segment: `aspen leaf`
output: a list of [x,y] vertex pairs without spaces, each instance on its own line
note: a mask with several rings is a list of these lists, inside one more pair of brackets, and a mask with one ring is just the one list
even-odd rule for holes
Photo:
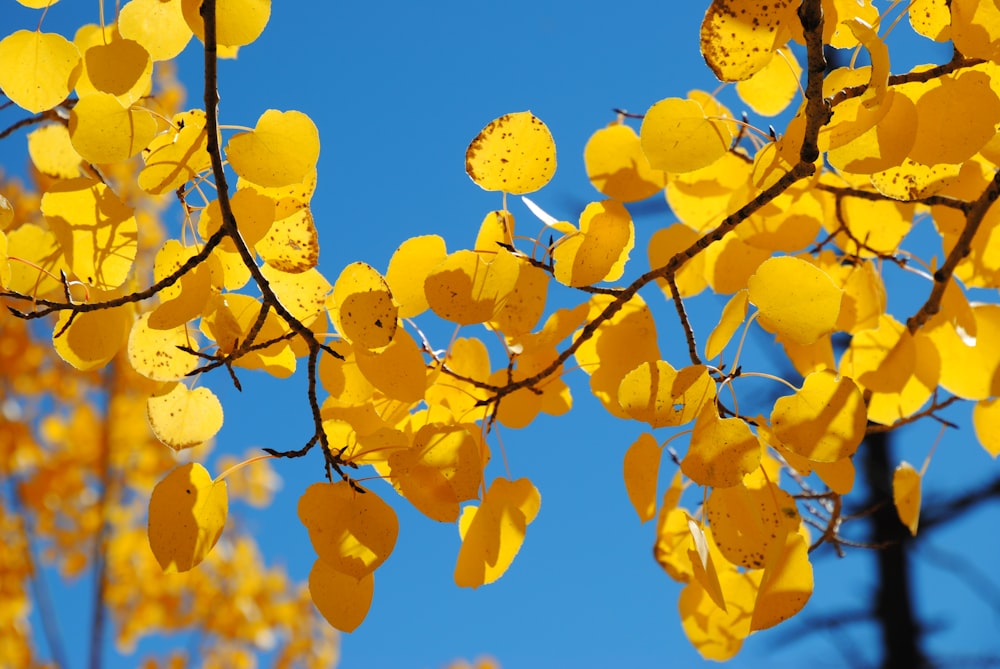
[[[28,149],[32,162],[39,171],[48,175],[64,179],[70,179],[80,176],[80,171],[82,158],[72,144],[68,128],[61,124],[50,124],[31,132],[28,136]],[[6,227],[0,224],[0,228]]]
[[261,270],[281,304],[298,320],[304,325],[310,326],[324,310],[327,298],[332,289],[331,285],[317,269],[313,268],[297,273],[287,273],[265,264]]
[[201,110],[192,110],[176,114],[172,117],[170,129],[149,143],[148,152],[144,154],[145,167],[138,176],[138,185],[145,191],[152,194],[160,194],[175,190],[210,168],[210,159],[207,150],[207,135],[205,131],[205,112]]
[[[666,186],[666,197],[672,211],[692,232],[706,232],[718,226],[722,219],[737,209],[741,204],[751,197],[751,178],[753,166],[745,160],[746,156],[738,150],[726,153],[712,164],[690,172],[672,175]],[[690,246],[693,241],[676,250],[682,250]]]
[[[918,132],[914,144],[909,153],[909,158],[918,163],[931,166],[941,163],[958,164],[972,157],[995,135],[995,127],[1000,118],[1000,99],[990,86],[990,75],[981,71],[969,71],[938,78],[939,84],[924,92],[916,101],[916,109],[921,126],[937,128],[938,132]],[[963,123],[953,123],[954,118],[961,118]]]
[[118,20],[118,28],[121,36],[127,39],[134,40],[143,46],[153,61],[171,60],[181,53],[191,38],[192,32],[184,17],[181,0],[132,0],[120,9]]
[[639,137],[631,127],[623,124],[616,123],[599,130],[591,136],[584,150],[584,159],[588,177],[593,187],[610,198],[624,202],[631,202],[646,199],[662,190],[666,184],[667,178],[664,172],[652,168],[642,149]]
[[842,292],[824,271],[803,260],[789,256],[777,256],[764,261],[747,283],[749,300],[760,309],[760,323],[763,328],[797,344],[808,345],[834,329],[841,308]]
[[871,175],[871,182],[877,191],[895,200],[908,201],[924,198],[938,193],[958,178],[961,166],[957,164],[940,164],[929,166],[918,163],[907,157],[899,163]]
[[292,273],[305,271],[317,265],[319,252],[318,235],[310,209],[303,208],[286,217],[273,222],[265,235],[255,246],[255,250],[267,264],[281,271]]
[[677,98],[667,98],[656,103],[646,113],[640,131],[641,147],[652,168],[670,173],[690,172],[711,165],[728,151],[733,136],[724,122],[709,119],[699,102]]
[[736,90],[741,99],[756,113],[766,116],[775,116],[786,109],[800,89],[799,82],[801,78],[802,70],[791,50],[786,47],[781,47],[773,52],[772,56],[765,66],[748,78],[737,83]]
[[1000,453],[1000,399],[981,400],[974,406],[972,415],[975,432],[980,443],[989,454],[995,459]]
[[435,267],[445,260],[447,253],[444,240],[438,235],[430,235],[410,238],[403,242],[394,252],[385,275],[385,279],[398,306],[398,317],[403,318],[412,318],[421,314],[429,308],[424,289],[424,282]]
[[[666,266],[674,256],[690,247],[700,237],[697,232],[684,224],[676,224],[657,230],[650,238],[647,251],[650,268],[657,268]],[[675,282],[680,297],[688,297],[699,294],[708,285],[705,276],[705,254],[698,254],[683,265],[675,276]],[[663,279],[657,279],[657,283],[668,299],[673,295],[669,283]]]
[[627,374],[622,380],[618,390],[618,404],[631,418],[649,423],[652,428],[683,425],[697,418],[703,408],[716,399],[715,384],[704,366],[690,366],[676,371],[666,361],[659,360],[641,364]]
[[952,18],[948,0],[915,0],[911,3],[908,13],[910,24],[915,32],[936,41],[948,41],[951,37],[951,28]]
[[649,433],[643,433],[627,450],[624,459],[623,472],[626,489],[629,498],[642,523],[652,519],[656,514],[657,481],[662,452],[655,437]]
[[980,304],[971,308],[975,326],[971,328],[967,322],[962,329],[967,335],[962,337],[954,325],[937,327],[929,334],[940,356],[941,362],[940,385],[948,391],[965,399],[982,400],[1000,395],[1000,324],[1000,304]]
[[17,0],[18,3],[26,7],[37,9],[44,9],[57,3],[60,0]]
[[321,559],[317,559],[310,572],[308,581],[310,595],[316,607],[331,626],[342,632],[349,633],[353,631],[362,623],[368,612],[373,598],[374,574],[370,573],[359,579],[339,571]]
[[462,250],[451,254],[428,274],[424,282],[425,295],[430,308],[441,318],[463,325],[486,322],[493,319],[517,284],[520,264],[515,256],[501,248],[496,254],[488,254]]
[[150,548],[164,572],[185,572],[198,565],[208,554],[221,536],[228,512],[228,501],[226,481],[213,481],[205,468],[196,462],[176,467],[155,486],[150,497],[148,531]]
[[[153,329],[167,329],[179,326],[201,315],[213,290],[213,274],[217,276],[222,271],[216,256],[209,256],[205,261],[187,272],[174,285],[165,287],[159,294],[161,304],[151,312],[149,323]],[[201,250],[194,246],[182,246],[178,240],[168,240],[157,253],[154,262],[154,280],[158,282],[173,274]]]
[[741,572],[731,569],[723,569],[718,575],[721,590],[724,594],[725,610],[720,609],[699,580],[693,580],[681,591],[678,604],[683,629],[690,642],[704,658],[716,661],[726,661],[737,654],[750,630],[750,620],[759,581],[759,572]]
[[379,349],[388,345],[392,340],[397,328],[397,308],[385,279],[373,268],[365,263],[355,262],[345,267],[336,281],[330,298],[332,303],[331,316],[338,331],[350,342],[365,349]]
[[253,131],[239,133],[230,138],[226,146],[226,155],[236,173],[254,183],[267,187],[278,187],[302,182],[316,167],[320,150],[319,133],[314,123],[307,115],[297,111],[282,112],[270,108],[260,116]]
[[[270,16],[271,0],[216,0],[217,44],[232,47],[243,46],[252,43],[262,32]],[[182,0],[183,16],[191,30],[199,39],[204,40],[204,22],[200,13],[202,0]]]
[[691,542],[691,535],[688,525],[689,515],[684,509],[673,506],[668,506],[665,502],[660,509],[657,521],[657,538],[654,547],[654,557],[670,578],[678,582],[685,583],[690,582],[693,578],[693,563],[688,553]]
[[811,596],[814,587],[812,566],[808,557],[808,548],[805,538],[797,532],[789,532],[772,544],[769,550],[750,625],[752,631],[770,628],[793,616],[803,608]]
[[[261,301],[248,295],[233,293],[219,294],[214,292],[206,305],[200,324],[202,332],[214,339],[222,352],[231,352],[238,344],[247,340],[259,317],[262,306]],[[238,358],[233,365],[249,369],[261,369],[278,378],[286,378],[295,372],[296,364],[296,355],[285,335],[290,331],[286,322],[271,309],[266,315],[257,335],[257,342],[272,341],[271,345],[261,348],[255,348]]]
[[86,178],[57,181],[41,199],[41,210],[60,245],[73,274],[81,281],[100,290],[110,290],[123,284],[131,270],[137,251],[137,225],[133,209],[120,200],[113,191],[102,183]]
[[392,341],[385,347],[377,351],[370,351],[360,347],[355,347],[355,358],[358,368],[369,382],[387,397],[403,402],[417,402],[423,399],[427,384],[426,366],[420,349],[412,337],[404,329],[397,329]]
[[58,34],[19,30],[5,37],[0,43],[0,88],[11,101],[30,112],[36,113],[51,109],[67,98],[75,85],[80,71],[80,55],[76,46]]
[[517,280],[514,287],[492,321],[494,325],[508,337],[514,337],[530,333],[545,311],[550,275],[541,268],[532,265],[518,257],[519,266]]
[[776,48],[782,45],[780,38],[787,39],[789,29],[797,23],[796,3],[785,0],[763,3],[753,0],[714,0],[706,13],[701,27],[700,40],[702,54],[706,62],[720,81],[741,81],[747,79],[767,65]]
[[556,169],[556,153],[554,141],[548,127],[528,111],[504,115],[490,122],[471,142],[466,152],[466,171],[475,183],[485,190],[519,194],[529,193],[540,189],[550,181]]
[[[77,369],[84,371],[100,368],[110,362],[127,341],[134,317],[131,309],[125,307],[86,312],[77,314],[70,323],[70,310],[61,311],[53,329],[53,347],[60,357]],[[54,336],[62,331],[59,337]]]
[[722,488],[739,485],[744,475],[757,469],[760,463],[761,447],[756,437],[745,422],[738,418],[721,418],[713,402],[704,406],[696,421],[686,456],[680,463],[683,473],[700,485]]
[[922,475],[910,464],[904,461],[897,466],[893,474],[893,500],[899,519],[908,529],[913,537],[917,535],[921,502],[921,491]]
[[88,162],[99,164],[124,161],[138,154],[153,140],[157,130],[156,120],[145,109],[125,107],[114,95],[106,93],[92,93],[82,97],[71,111],[69,130],[74,149]]
[[746,318],[748,297],[746,289],[739,291],[732,296],[724,308],[718,323],[707,339],[705,347],[705,357],[710,360],[719,355],[729,342],[736,331]]
[[807,376],[801,389],[792,395],[779,398],[775,403],[771,416],[771,425],[774,433],[787,448],[810,460],[820,462],[833,462],[852,455],[860,444],[865,434],[867,415],[861,391],[852,379],[845,377],[837,378],[832,371],[819,371]]
[[[8,245],[6,236],[0,231],[0,288],[5,288],[9,285],[11,278],[11,270],[9,262]],[[0,228],[3,227],[4,204],[7,200],[0,194]]]
[[143,376],[156,381],[177,381],[186,375],[198,365],[198,358],[179,349],[180,346],[193,346],[185,326],[180,326],[164,329],[156,329],[149,324],[150,314],[146,313],[139,317],[132,326],[128,341],[128,359],[134,370]]
[[749,488],[742,483],[724,488],[714,488],[708,498],[705,510],[717,546],[722,555],[733,564],[752,569],[758,569],[765,566],[768,552],[772,544],[786,533],[795,531],[800,521],[794,498],[775,484],[769,483],[757,488]]
[[[508,211],[496,210],[487,213],[481,224],[473,249],[477,251],[496,252],[500,246],[514,246],[515,217]],[[534,204],[523,195],[522,199],[530,210]]]
[[158,439],[175,450],[180,450],[200,444],[214,437],[223,424],[223,408],[217,397],[210,389],[203,387],[189,389],[181,382],[168,385],[148,398],[146,403],[147,417],[151,428]]
[[152,61],[146,49],[135,40],[118,38],[108,42],[91,46],[83,54],[87,77],[97,91],[115,96],[124,105],[129,105],[137,100],[148,91],[151,85]]
[[634,229],[630,215],[621,203],[611,200],[588,204],[581,216],[579,232],[571,234],[556,247],[553,253],[556,280],[566,285],[577,287],[618,279],[622,276],[629,253],[634,245]]
[[477,498],[483,464],[480,459],[478,442],[466,429],[458,426],[441,426],[428,424],[421,428],[416,434],[411,448],[395,451],[388,456],[388,464],[392,483],[416,508],[429,517],[440,522],[453,522],[459,518],[459,502]]
[[722,611],[726,611],[726,604],[717,570],[708,545],[708,540],[702,528],[688,517],[688,526],[689,532],[695,546],[695,550],[688,550],[688,556],[692,565],[694,579],[701,584],[712,600]]
[[62,291],[62,286],[57,279],[62,271],[70,272],[55,236],[51,231],[34,224],[28,223],[7,232],[8,256],[19,258],[26,262],[10,263],[10,276],[7,286],[10,290],[32,295],[44,295],[53,291]]
[[398,532],[398,521],[392,508],[372,491],[362,493],[355,490],[345,480],[334,483],[316,483],[310,486],[300,498],[298,505],[298,517],[308,530],[312,544],[320,558],[337,571],[358,579],[370,574],[385,561],[394,548]]
[[737,233],[730,231],[724,235],[720,241],[713,244],[704,252],[704,273],[709,285],[715,292],[725,294],[734,293],[746,287],[750,278],[761,264],[772,257],[771,251],[754,247],[740,239]]
[[486,491],[479,507],[466,507],[460,520],[460,529],[463,539],[457,560],[454,575],[456,584],[460,587],[477,587],[494,582],[504,574],[514,560],[524,540],[527,526],[533,521],[538,512],[541,500],[538,491],[528,479],[523,478],[512,481],[500,478],[495,480]]

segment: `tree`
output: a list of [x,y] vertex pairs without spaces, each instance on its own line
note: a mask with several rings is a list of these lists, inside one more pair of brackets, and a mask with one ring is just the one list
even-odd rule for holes
[[[721,3],[712,4],[702,29],[704,55],[720,79],[741,81],[744,102],[762,114],[792,102],[797,92],[788,38],[806,45],[803,106],[782,133],[762,134],[707,94],[665,99],[647,111],[637,134],[624,115],[592,138],[586,158],[591,181],[608,199],[588,205],[576,226],[532,207],[547,229],[534,241],[517,235],[508,205],[487,214],[473,249],[448,253],[441,238],[417,237],[401,245],[384,276],[366,264],[350,264],[332,285],[316,269],[315,231],[308,212],[319,139],[309,118],[298,112],[267,112],[251,130],[229,137],[224,154],[243,185],[228,189],[218,134],[213,14],[205,13],[205,109],[178,113],[165,89],[142,99],[152,45],[138,27],[126,28],[145,7],[133,1],[118,23],[123,34],[83,52],[88,85],[74,80],[72,55],[55,90],[48,64],[37,81],[23,77],[25,52],[61,54],[68,48],[52,37],[17,33],[0,45],[7,94],[72,145],[90,176],[39,184],[43,221],[22,204],[8,227],[7,302],[22,319],[56,315],[51,345],[63,360],[83,370],[130,368],[147,378],[148,414],[159,439],[177,448],[210,440],[222,417],[212,393],[177,381],[222,367],[237,388],[245,367],[284,376],[303,363],[314,432],[301,447],[269,455],[318,458],[330,481],[305,489],[299,511],[319,556],[309,585],[319,610],[341,630],[360,625],[372,593],[372,574],[393,549],[396,517],[358,466],[370,466],[423,514],[463,529],[454,580],[472,588],[498,579],[510,564],[539,506],[539,493],[526,477],[511,480],[487,460],[499,428],[523,428],[540,413],[565,414],[572,401],[562,376],[571,361],[589,374],[591,389],[610,414],[650,426],[624,454],[626,487],[641,520],[658,516],[657,557],[670,575],[686,584],[680,599],[685,631],[704,655],[721,659],[735,653],[747,632],[772,626],[797,613],[813,591],[808,548],[846,545],[839,530],[853,479],[853,455],[865,434],[933,418],[958,400],[976,401],[980,439],[995,454],[995,306],[968,306],[965,290],[996,287],[989,243],[991,205],[999,186],[989,179],[990,142],[998,117],[988,45],[974,29],[983,20],[925,2],[909,14],[930,17],[917,28],[935,39],[950,29],[960,55],[936,69],[890,77],[886,47],[872,26],[878,13],[854,17],[848,4],[805,2],[802,7],[742,7],[757,14],[749,24]],[[225,484],[194,463],[164,476],[149,503],[150,543],[161,566],[187,571],[205,557],[225,524]],[[543,122],[520,112],[495,119],[469,146],[466,169],[479,186],[514,196],[544,187],[555,167],[555,147]],[[920,264],[903,246],[917,208],[930,210],[944,240],[941,267],[924,258],[934,288],[903,325],[885,313],[887,267]],[[625,266],[635,234],[626,203],[664,191],[679,222],[653,235],[648,273]],[[143,260],[139,243],[159,247],[128,209],[154,195],[173,192],[184,207],[186,235]],[[262,2],[220,8],[220,44],[233,48],[255,38],[266,21]],[[676,327],[655,317],[638,291],[660,283],[679,319],[688,357],[661,350],[656,332]],[[747,362],[731,339],[743,326],[775,334],[795,373],[767,359]],[[733,296],[710,333],[696,332],[686,312],[705,287]],[[461,326],[487,323],[500,342],[426,337],[432,315]],[[823,45],[866,47],[874,67],[826,72]],[[903,467],[896,487],[900,514],[915,529],[920,473]],[[916,124],[956,117],[956,104],[974,109],[966,125],[932,138]],[[789,387],[762,399],[735,390],[764,373]],[[583,295],[565,308],[545,310],[547,290],[559,284]],[[654,475],[665,452],[675,456],[677,477],[666,487]],[[185,3],[181,36],[199,28],[197,3]],[[180,520],[175,510],[193,486],[199,495]],[[68,132],[59,130],[57,104],[69,110]],[[836,333],[850,335],[845,351],[833,352]],[[136,81],[123,80],[120,64],[131,64]],[[219,190],[216,200],[205,194],[205,177]],[[171,125],[153,121],[153,104]],[[78,217],[96,209],[100,223]]]

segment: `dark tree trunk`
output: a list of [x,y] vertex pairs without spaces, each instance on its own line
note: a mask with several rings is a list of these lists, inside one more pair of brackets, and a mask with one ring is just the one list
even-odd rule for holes
[[913,546],[912,537],[898,518],[892,499],[893,462],[889,452],[889,440],[886,433],[876,433],[868,436],[864,447],[862,473],[871,492],[871,503],[880,505],[871,516],[870,543],[886,546],[876,551],[878,584],[874,593],[873,610],[876,622],[881,628],[884,654],[881,665],[884,669],[907,668],[917,669],[931,666],[922,650],[922,629],[916,617],[909,567],[910,550]]

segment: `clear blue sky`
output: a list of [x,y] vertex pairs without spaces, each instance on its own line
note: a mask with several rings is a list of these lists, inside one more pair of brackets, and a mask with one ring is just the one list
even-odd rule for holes
[[[718,86],[698,52],[698,25],[707,2],[478,1],[293,3],[277,1],[264,36],[220,67],[222,124],[252,125],[265,108],[296,109],[311,115],[321,131],[322,150],[313,209],[321,237],[321,269],[332,281],[345,263],[361,259],[384,271],[394,247],[415,234],[441,234],[452,250],[472,244],[485,211],[500,207],[499,196],[481,191],[464,173],[464,148],[486,123],[500,114],[528,109],[548,124],[556,140],[560,165],[553,182],[532,199],[558,217],[573,221],[589,200],[601,198],[586,181],[581,152],[591,133],[614,118],[612,107],[641,112],[659,99]],[[610,418],[587,393],[585,376],[572,374],[575,408],[569,417],[540,420],[528,430],[503,432],[513,476],[529,476],[541,491],[543,508],[511,570],[497,583],[474,591],[459,590],[451,579],[459,541],[456,527],[427,520],[382,485],[374,488],[399,511],[401,530],[395,553],[377,573],[373,608],[359,631],[342,637],[342,667],[439,668],[454,658],[493,654],[505,669],[694,666],[702,661],[683,635],[676,606],[680,588],[652,560],[653,522],[641,526],[627,500],[621,476],[621,457],[642,426]],[[796,621],[750,638],[732,666],[842,666],[846,650],[874,662],[878,643],[871,626],[810,635],[797,643],[811,616],[864,608],[872,582],[872,555],[856,550],[840,561],[824,550],[815,556],[817,587],[812,601]],[[217,452],[242,452],[251,444],[280,449],[300,447],[311,433],[302,378],[281,382],[250,376],[241,397],[228,390],[222,375],[210,384],[222,394],[227,416]],[[940,630],[931,637],[932,650],[957,653],[1000,652],[1000,601],[989,605],[966,583],[926,558],[916,565],[918,606]],[[305,577],[315,557],[294,510],[300,493],[323,474],[318,454],[303,461],[277,463],[285,485],[269,511],[243,510],[243,522],[253,528],[271,561],[282,563],[298,578]],[[964,427],[941,444],[925,481],[928,497],[997,473],[998,467],[975,442],[965,406],[949,415]],[[1000,559],[1000,515],[995,504],[927,541],[987,569]],[[673,221],[663,200],[657,197],[632,207],[639,237],[627,277],[646,269],[645,242],[654,230]],[[675,317],[654,290],[643,294],[662,317],[661,346],[667,358],[682,365],[686,350]],[[50,11],[48,30],[97,19],[97,3],[65,0]],[[917,428],[898,438],[895,452],[920,466],[937,430]],[[181,79],[188,84],[190,105],[200,106],[200,52],[193,44],[182,58]],[[693,312],[696,329],[706,334],[725,299],[706,295]],[[2,10],[4,30],[35,25],[34,13],[8,8]],[[925,44],[912,62],[945,62],[951,52]],[[912,293],[896,315],[902,319],[925,294]],[[770,356],[768,336],[761,336],[750,355]],[[532,216],[516,202],[519,224],[536,229]],[[743,108],[728,91],[725,98],[738,114]],[[0,146],[6,169],[10,151]],[[674,472],[667,462],[661,480]]]

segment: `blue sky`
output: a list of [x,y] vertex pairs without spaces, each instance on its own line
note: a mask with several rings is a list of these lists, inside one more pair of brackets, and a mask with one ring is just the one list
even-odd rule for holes
[[[500,206],[499,196],[480,190],[464,173],[464,149],[483,125],[501,114],[528,109],[547,123],[555,138],[560,166],[552,183],[531,198],[556,217],[573,221],[588,201],[601,198],[586,180],[581,153],[590,134],[613,119],[612,107],[641,112],[661,98],[718,87],[698,52],[698,28],[706,3],[467,1],[274,3],[270,24],[260,39],[220,66],[222,124],[251,126],[266,108],[301,110],[319,126],[322,148],[313,212],[321,234],[321,269],[331,281],[345,264],[359,259],[383,271],[398,243],[417,234],[441,234],[451,250],[471,246],[484,213]],[[416,512],[384,486],[374,486],[399,512],[401,531],[395,553],[377,573],[373,608],[360,630],[342,637],[342,666],[434,668],[459,657],[494,656],[506,668],[693,666],[701,661],[681,631],[676,602],[680,589],[652,560],[653,522],[640,525],[623,489],[620,459],[642,426],[611,419],[587,392],[583,374],[571,374],[575,408],[570,417],[542,418],[527,430],[502,432],[513,476],[529,476],[542,493],[542,510],[512,568],[498,583],[473,591],[460,590],[451,581],[459,533]],[[817,586],[813,599],[798,620],[750,638],[732,666],[842,666],[847,647],[874,662],[878,640],[870,626],[811,635],[796,643],[811,616],[864,606],[873,581],[871,554],[852,550],[843,561],[824,550],[815,555]],[[247,447],[298,448],[311,434],[302,377],[278,383],[262,376],[245,378],[242,396],[228,389],[224,374],[209,384],[221,393],[227,416],[217,451],[242,453]],[[1000,601],[989,605],[966,582],[923,558],[916,566],[918,604],[940,628],[930,648],[947,652],[1000,652]],[[315,557],[294,510],[300,493],[323,475],[318,454],[302,461],[277,463],[284,487],[268,511],[243,510],[242,522],[255,531],[269,558],[304,579]],[[928,497],[999,472],[975,441],[966,405],[948,415],[964,427],[942,441],[925,481]],[[927,539],[936,549],[963,555],[985,570],[1000,557],[996,504]],[[674,222],[661,198],[633,205],[638,240],[627,278],[646,269],[645,242],[656,228]],[[675,317],[657,292],[643,292],[662,321],[660,345],[667,358],[682,365],[686,350]],[[97,4],[65,1],[50,10],[46,30],[97,20]],[[894,451],[919,466],[934,440],[936,428],[924,426],[899,435]],[[200,106],[200,53],[194,44],[182,55],[180,77],[188,85],[190,106]],[[696,332],[708,333],[726,297],[703,296],[693,309]],[[34,13],[4,8],[4,30],[35,27]],[[951,51],[921,41],[912,62],[945,62]],[[749,355],[771,360],[769,336],[753,337]],[[918,286],[897,307],[902,318],[926,295]],[[520,225],[533,231],[537,224],[520,203],[511,203]],[[10,146],[0,146],[4,168],[13,169]],[[743,106],[728,91],[722,95],[737,114]],[[925,223],[921,239],[934,244],[933,233]],[[660,480],[674,472],[668,461]]]

